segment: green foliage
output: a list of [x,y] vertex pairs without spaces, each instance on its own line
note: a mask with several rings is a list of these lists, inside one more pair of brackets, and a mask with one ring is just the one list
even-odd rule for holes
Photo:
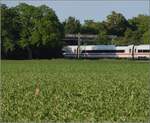
[[19,38],[20,24],[18,20],[18,15],[17,10],[16,12],[14,8],[7,8],[7,6],[3,4],[1,6],[1,29],[2,27],[1,34],[2,52],[5,52],[7,54],[8,51],[13,51],[15,49],[16,43],[17,42]]
[[128,26],[128,22],[125,18],[121,13],[117,13],[114,11],[112,11],[112,14],[107,16],[106,24],[109,34],[120,36],[122,36],[123,35],[125,31]]
[[[99,37],[91,43],[96,44],[114,44],[118,45],[139,44],[148,44],[149,40],[149,34],[150,16],[144,15],[139,15],[128,20],[120,13],[114,11],[109,15],[107,17],[106,21],[100,22],[96,22],[92,20],[85,20],[84,24],[80,24],[80,21],[75,18],[70,16],[64,23],[60,23],[57,16],[53,10],[47,6],[43,5],[37,7],[35,6],[29,5],[25,3],[22,3],[17,6],[9,8],[5,5],[1,3],[1,40],[2,58],[9,58],[9,54],[13,55],[16,59],[15,53],[24,52],[22,55],[28,54],[32,60],[32,54],[38,54],[37,56],[42,55],[39,53],[43,53],[43,57],[46,51],[47,52],[52,54],[56,54],[56,57],[61,55],[61,49],[65,43],[62,39],[64,38],[65,34],[71,33],[72,34],[76,34],[79,32],[82,34],[95,34]],[[114,39],[109,38],[108,39],[109,35],[118,36],[118,37]]]
[[150,20],[150,16],[144,15],[138,15],[138,17],[133,17],[135,18],[129,19],[130,26],[131,25],[132,25],[131,28],[132,26],[134,30],[139,30],[142,34],[147,31],[149,30]]
[[[5,42],[2,43],[2,50],[7,54],[8,51],[13,51],[14,49],[15,44],[14,43],[11,39],[7,38],[4,39]],[[4,49],[3,50],[3,48],[4,48]]]
[[123,39],[124,44],[136,44],[134,45],[139,44],[143,44],[141,37],[142,36],[140,32],[141,31],[135,30],[137,31],[132,31],[131,29],[127,29],[125,32],[125,35]]
[[24,49],[28,52],[28,54],[32,60],[32,53],[35,48],[39,48],[43,47],[43,49],[48,47],[50,49],[60,49],[61,51],[62,44],[63,44],[61,40],[64,34],[62,25],[59,21],[54,11],[50,8],[44,5],[37,7],[23,3],[22,3],[17,6],[12,8],[6,8],[8,7],[4,5],[3,4],[1,8],[2,18],[2,52],[6,52],[16,50],[16,46],[17,47]]
[[83,25],[81,27],[81,33],[86,34],[97,34],[102,31],[107,32],[107,30],[104,22],[95,22],[92,20],[85,20]]
[[22,28],[20,34],[20,40],[18,44],[23,48],[26,48],[28,45],[29,47],[32,41],[31,38],[31,32],[33,31],[34,27],[34,19],[35,7],[24,3],[21,3],[21,4],[16,7],[16,8],[19,12],[20,22],[22,24]]
[[126,45],[126,41],[125,43],[123,39],[125,38],[123,37],[117,37],[113,39],[112,38],[111,44],[116,45]]
[[146,31],[143,35],[143,43],[146,44],[150,44],[150,30]]
[[22,29],[20,35],[20,41],[17,43],[23,48],[30,48],[30,51],[32,51],[33,48],[42,47],[42,46],[45,47],[53,48],[60,47],[62,46],[61,39],[63,35],[61,25],[54,11],[50,8],[44,5],[42,5],[38,7],[36,7],[23,3],[16,7],[16,8],[19,12],[20,17],[20,21],[22,25]]
[[[114,122],[116,121],[121,122],[148,122],[149,118],[150,110],[150,106],[149,99],[150,101],[149,84],[149,63],[139,61],[117,60],[112,60],[107,60],[48,60],[38,61],[34,60],[30,61],[2,61],[2,67],[1,86],[2,84],[1,93],[1,113],[0,118],[2,122],[32,122],[30,121],[39,122],[49,122],[53,121],[68,122],[74,121],[87,122],[105,122],[103,121]],[[35,96],[36,83],[39,83],[39,96]]]
[[108,37],[107,33],[102,31],[100,31],[98,35],[98,37],[96,43],[97,44],[107,45],[111,44],[111,41]]
[[84,24],[81,26],[81,33],[86,34],[98,34],[99,28],[98,27],[98,23],[97,23],[92,20],[85,20]]
[[81,24],[80,26],[80,21],[76,19],[74,18],[76,17],[72,17],[70,16],[64,23],[64,27],[66,35],[67,34],[78,34],[76,33],[80,32],[80,28]]

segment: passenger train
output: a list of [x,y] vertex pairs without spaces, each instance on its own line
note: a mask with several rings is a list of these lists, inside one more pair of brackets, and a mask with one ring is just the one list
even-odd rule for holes
[[121,58],[138,59],[150,59],[150,46],[149,44],[147,45],[135,45],[123,46],[107,45],[81,45],[79,49],[77,45],[71,45],[67,46],[62,49],[63,53],[63,56],[67,58],[75,58],[79,56],[81,58]]

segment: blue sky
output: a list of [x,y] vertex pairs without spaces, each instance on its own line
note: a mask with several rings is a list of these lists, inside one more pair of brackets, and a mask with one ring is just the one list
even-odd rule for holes
[[81,24],[82,22],[83,24],[84,20],[91,19],[95,21],[101,21],[105,20],[107,15],[110,14],[114,9],[114,11],[122,13],[127,19],[137,16],[139,14],[143,14],[148,15],[149,13],[149,0],[139,0],[135,1],[130,0],[122,1],[116,0],[96,1],[84,1],[86,0],[78,1],[61,0],[55,1],[35,0],[25,0],[27,1],[22,0],[18,1],[19,0],[2,0],[1,3],[3,3],[10,7],[15,6],[22,2],[37,6],[44,4],[55,10],[56,13],[61,22],[68,18],[69,16],[73,16],[80,20]]

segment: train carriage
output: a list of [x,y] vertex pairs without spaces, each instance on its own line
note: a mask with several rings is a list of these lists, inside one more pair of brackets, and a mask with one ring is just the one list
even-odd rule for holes
[[74,46],[67,46],[63,48],[63,55],[66,57],[70,57],[75,58],[79,54],[80,57],[83,58],[137,58],[135,59],[144,58],[150,58],[150,45],[140,45],[136,46],[136,45],[123,46],[107,45],[81,45],[79,50],[77,45],[72,45]]
[[139,46],[135,46],[134,49],[134,58],[139,59],[150,59],[150,45],[137,45]]

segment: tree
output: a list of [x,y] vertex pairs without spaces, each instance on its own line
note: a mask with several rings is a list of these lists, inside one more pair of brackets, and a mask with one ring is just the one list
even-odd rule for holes
[[126,45],[126,44],[123,39],[125,38],[123,37],[117,37],[113,39],[112,39],[111,43],[114,45]]
[[95,42],[95,44],[111,44],[111,42],[109,38],[108,39],[108,35],[106,27],[104,22],[95,22],[92,20],[85,20],[85,21],[81,28],[81,32],[84,34],[97,34],[98,36]]
[[143,35],[142,40],[143,38],[143,43],[146,44],[150,44],[150,30],[146,31]]
[[22,3],[15,7],[16,9],[19,13],[19,19],[22,26],[20,33],[20,39],[18,43],[18,45],[22,48],[27,50],[28,54],[28,58],[31,59],[32,59],[32,45],[31,34],[34,29],[34,24],[35,16],[34,18],[35,14],[36,8],[33,6],[23,3]]
[[144,15],[138,15],[138,17],[133,17],[133,18],[128,20],[130,25],[131,25],[131,29],[134,30],[138,30],[143,34],[147,31],[149,30],[150,20],[150,16]]
[[112,35],[123,36],[126,29],[129,25],[128,22],[122,14],[118,13],[117,13],[114,11],[112,11],[112,14],[107,16],[107,19],[105,23],[106,23],[106,26],[110,35]]
[[10,52],[14,51],[18,40],[19,40],[19,35],[20,27],[21,27],[20,23],[18,19],[19,15],[18,17],[18,12],[13,8],[8,8],[6,5],[2,4],[1,7],[1,29],[2,27],[1,33],[2,33],[1,37],[2,41],[1,39],[2,43],[1,41],[2,45],[1,43],[2,49],[2,58],[4,54],[5,56],[6,54],[6,58],[7,56]]
[[142,42],[142,38],[141,40],[142,34],[141,35],[140,31],[137,30],[135,31],[130,30],[132,29],[127,29],[125,33],[125,35],[123,39],[123,44],[125,45],[136,44],[134,45],[139,44],[143,43]]
[[80,26],[80,21],[76,19],[74,18],[76,17],[71,17],[71,16],[66,20],[65,21],[63,24],[64,24],[64,29],[66,34],[78,34],[76,33],[80,32],[80,28],[81,24]]
[[[32,39],[32,43],[34,46],[39,47],[39,52],[44,53],[40,56],[44,58],[44,56],[47,57],[56,57],[56,56],[60,55],[63,43],[61,39],[63,38],[64,34],[63,26],[62,25],[59,21],[53,10],[44,5],[43,5],[39,7],[38,8],[42,16],[40,19],[36,20],[36,24],[35,29],[32,33],[31,38]],[[46,56],[45,54],[47,54],[48,52],[48,55]]]
[[105,26],[104,22],[95,22],[92,20],[85,20],[83,25],[81,27],[81,33],[88,34],[97,34],[101,31],[103,31],[107,32],[106,26]]
[[83,25],[81,27],[81,33],[86,34],[98,34],[99,29],[98,28],[98,23],[97,23],[92,20],[85,20]]
[[[39,18],[41,19],[37,19],[36,21],[35,30],[32,32],[32,36],[33,44],[44,46],[48,46],[49,48],[52,47],[52,48],[54,47],[61,46],[61,42],[62,43],[60,39],[62,38],[63,34],[63,28],[56,15],[55,16],[55,12],[51,9],[44,5],[43,5],[38,8],[41,12],[42,17]],[[38,41],[37,39],[38,37]]]
[[98,35],[98,37],[96,43],[96,44],[100,44],[105,45],[111,44],[111,41],[108,37],[107,33],[104,31],[100,31]]
[[60,40],[62,37],[62,27],[54,11],[48,7],[44,5],[37,7],[23,3],[18,6],[15,8],[19,11],[20,21],[22,28],[20,32],[20,39],[18,45],[27,50],[29,59],[32,59],[33,49],[35,49],[39,47],[54,48],[58,46],[60,49],[61,45],[61,40]]

